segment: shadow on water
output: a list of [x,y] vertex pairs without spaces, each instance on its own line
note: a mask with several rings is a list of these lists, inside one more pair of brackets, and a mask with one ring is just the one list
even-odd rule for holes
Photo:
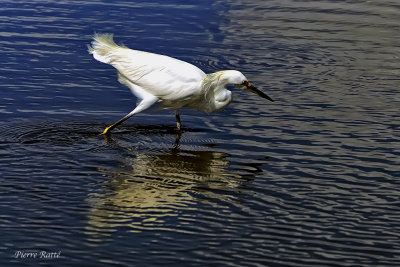
[[232,173],[228,170],[229,166],[229,155],[224,153],[209,151],[180,151],[172,150],[153,153],[137,153],[125,159],[119,170],[99,169],[109,179],[105,181],[100,190],[89,195],[88,200],[92,208],[89,213],[89,224],[87,231],[93,238],[98,237],[100,231],[103,235],[119,226],[129,226],[134,231],[168,228],[165,224],[163,218],[177,216],[184,211],[195,209],[196,202],[200,199],[218,199],[231,197],[220,191],[227,190],[238,187],[249,180],[237,174]]
[[[87,234],[92,242],[100,242],[112,233],[119,227],[129,227],[131,232],[140,232],[146,230],[162,230],[181,231],[167,221],[173,218],[179,219],[179,215],[183,213],[189,213],[196,210],[196,204],[200,201],[206,204],[217,207],[219,205],[209,200],[216,199],[222,202],[234,203],[237,197],[234,191],[251,181],[255,174],[261,172],[259,166],[242,164],[242,168],[232,168],[233,156],[225,152],[209,149],[215,145],[207,143],[192,147],[184,144],[186,135],[201,134],[201,130],[187,129],[181,134],[174,129],[157,126],[152,128],[146,127],[138,127],[133,131],[124,129],[110,136],[104,136],[106,143],[111,147],[120,151],[123,156],[118,167],[114,169],[104,168],[98,168],[107,178],[98,190],[89,194],[87,200],[91,207],[88,216]],[[140,143],[147,139],[146,143],[157,142],[144,149],[140,148]],[[169,144],[158,140],[169,136]],[[132,138],[136,138],[136,144],[128,141]]]

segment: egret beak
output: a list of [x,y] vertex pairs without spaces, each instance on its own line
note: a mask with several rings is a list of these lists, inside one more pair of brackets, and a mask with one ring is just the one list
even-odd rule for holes
[[261,91],[259,90],[250,83],[251,82],[245,81],[242,85],[246,87],[247,90],[255,94],[256,94],[261,97],[271,101],[273,102],[274,100],[267,95]]

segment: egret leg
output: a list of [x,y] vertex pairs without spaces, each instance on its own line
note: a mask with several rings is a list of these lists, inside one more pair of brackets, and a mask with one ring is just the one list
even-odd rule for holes
[[175,152],[179,151],[180,144],[180,140],[182,135],[182,131],[177,131],[179,132],[176,132],[174,145],[172,149]]
[[102,135],[106,135],[110,134],[111,130],[115,128],[117,126],[124,122],[124,121],[128,119],[132,116],[134,116],[129,114],[127,115],[121,119],[109,126],[102,132]]
[[175,116],[177,125],[177,129],[180,131],[182,130],[181,125],[179,110],[180,109],[176,109],[175,112]]
[[113,129],[134,115],[150,107],[159,100],[157,99],[159,98],[152,96],[142,100],[135,109],[121,119],[107,127],[102,133],[102,135],[108,135],[111,131]]

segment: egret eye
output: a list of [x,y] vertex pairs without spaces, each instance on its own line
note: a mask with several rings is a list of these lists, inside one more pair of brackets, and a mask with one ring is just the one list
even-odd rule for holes
[[251,83],[247,81],[243,81],[241,85],[246,87],[250,87],[251,85]]

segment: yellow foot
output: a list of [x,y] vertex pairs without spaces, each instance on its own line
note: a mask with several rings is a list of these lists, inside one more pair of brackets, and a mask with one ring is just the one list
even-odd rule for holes
[[102,135],[108,135],[110,133],[110,129],[113,127],[110,126],[106,128],[102,133]]

